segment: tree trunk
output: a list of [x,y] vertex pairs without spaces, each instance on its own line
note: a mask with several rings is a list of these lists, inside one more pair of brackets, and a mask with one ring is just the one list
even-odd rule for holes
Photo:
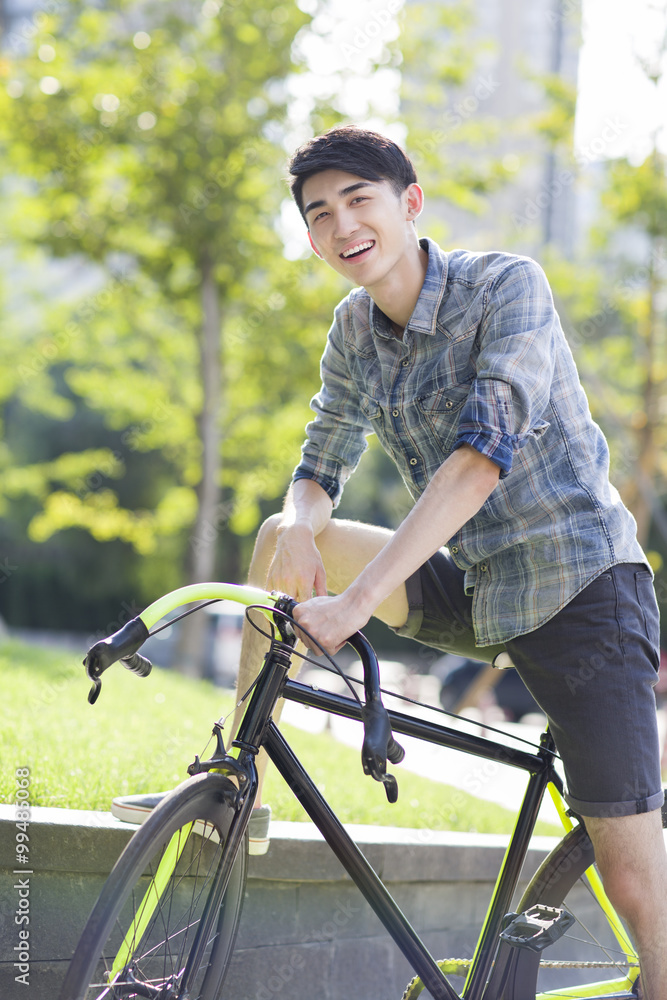
[[[188,580],[189,584],[205,582],[215,579],[216,544],[218,533],[218,514],[220,507],[221,442],[220,421],[223,393],[221,346],[221,313],[218,293],[209,256],[205,252],[201,262],[201,288],[202,324],[198,340],[202,391],[202,405],[198,421],[198,426],[202,457],[201,479],[198,487],[198,506],[195,524],[189,540],[188,559]],[[184,673],[194,676],[203,676],[207,650],[207,617],[200,612],[183,620],[179,646],[179,667]]]

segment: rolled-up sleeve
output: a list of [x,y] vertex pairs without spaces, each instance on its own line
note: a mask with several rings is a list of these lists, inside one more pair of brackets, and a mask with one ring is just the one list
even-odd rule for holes
[[500,467],[502,478],[511,471],[514,454],[530,440],[539,437],[549,426],[543,415],[547,413],[553,376],[554,338],[557,318],[547,279],[539,265],[526,257],[512,264],[491,282],[486,292],[487,299],[479,329],[479,352],[476,362],[476,375],[461,413],[454,448],[469,444]]
[[373,429],[363,414],[357,389],[349,373],[344,353],[342,329],[338,314],[329,332],[321,364],[322,388],[309,404],[316,417],[306,427],[306,439],[302,447],[301,460],[293,474],[293,481],[306,478],[316,481],[327,493],[336,507],[340,501],[344,484],[356,467],[368,444],[366,439]]

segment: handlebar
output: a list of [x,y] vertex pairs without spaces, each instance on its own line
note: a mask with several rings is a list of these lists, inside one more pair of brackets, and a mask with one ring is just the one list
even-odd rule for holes
[[[166,615],[180,606],[200,600],[232,600],[247,606],[255,605],[264,606],[266,617],[271,617],[270,605],[291,609],[297,603],[276,592],[269,593],[257,588],[220,583],[203,583],[180,588],[162,597],[112,635],[92,646],[83,660],[87,675],[93,685],[88,696],[89,703],[95,704],[101,689],[101,674],[119,659],[126,668],[143,677],[148,676],[152,668],[151,662],[137,652],[149,636],[149,629]],[[362,748],[362,764],[364,772],[383,782],[388,800],[395,803],[398,793],[396,778],[386,773],[387,758],[396,765],[405,757],[404,749],[393,739],[388,715],[381,700],[379,668],[377,656],[372,646],[361,632],[357,632],[347,640],[357,653],[363,666],[365,703],[362,709],[364,736]]]
[[87,675],[93,684],[88,696],[89,703],[94,704],[98,697],[101,689],[100,675],[114,663],[121,660],[126,667],[140,676],[148,676],[152,669],[152,663],[137,652],[150,634],[140,617],[132,620],[111,636],[95,644],[88,652],[84,660]]
[[88,696],[89,703],[94,704],[101,690],[100,675],[114,663],[122,660],[124,666],[140,676],[147,676],[153,667],[150,661],[136,652],[149,636],[149,629],[166,615],[177,608],[199,600],[218,600],[229,599],[245,605],[275,603],[280,595],[268,593],[257,588],[218,583],[206,583],[187,586],[168,593],[147,607],[139,616],[127,623],[115,633],[91,647],[83,661],[87,675],[93,684]]

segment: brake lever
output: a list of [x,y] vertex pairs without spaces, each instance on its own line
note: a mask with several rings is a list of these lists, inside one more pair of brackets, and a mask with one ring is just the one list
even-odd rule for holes
[[371,775],[374,779],[383,783],[388,801],[393,804],[398,799],[398,785],[395,777],[386,772],[387,759],[398,764],[405,756],[404,750],[393,738],[388,713],[380,701],[371,701],[365,703],[362,709],[362,719],[364,726],[364,738],[362,746],[362,766],[365,774]]
[[[88,703],[92,705],[96,702],[99,696],[101,689],[101,680],[95,679],[91,688],[88,694]],[[85,666],[85,659],[84,664]]]
[[394,775],[390,774],[384,774],[382,780],[384,786],[387,799],[390,804],[394,804],[398,798],[398,784]]

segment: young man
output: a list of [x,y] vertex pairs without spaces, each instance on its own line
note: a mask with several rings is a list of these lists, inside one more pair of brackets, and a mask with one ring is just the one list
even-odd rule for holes
[[[258,542],[253,575],[266,569],[268,586],[297,596],[296,619],[332,653],[374,614],[399,631],[441,649],[490,660],[505,650],[549,719],[565,767],[571,806],[586,819],[609,895],[630,924],[641,949],[643,993],[652,1000],[667,998],[667,865],[661,823],[662,793],[653,687],[658,671],[658,615],[649,567],[636,539],[634,521],[609,482],[607,445],[590,412],[542,270],[532,260],[503,253],[444,252],[430,240],[419,240],[414,226],[424,199],[411,164],[400,148],[377,134],[346,126],[317,137],[298,150],[291,163],[292,189],[315,253],[357,287],[338,305],[322,360],[322,385],[282,516],[264,526]],[[371,430],[396,463],[416,504],[395,533],[330,518],[345,481],[359,460]]]
[[[607,444],[592,418],[542,270],[531,259],[500,253],[445,252],[429,239],[418,239],[415,224],[424,199],[410,161],[398,146],[376,133],[344,126],[317,137],[298,150],[291,163],[292,189],[315,253],[356,286],[337,308],[322,359],[322,388],[311,404],[314,414],[283,510],[260,529],[250,572],[250,583],[287,592],[301,601],[294,617],[332,653],[373,615],[398,631],[437,648],[492,661],[502,651],[509,656],[548,718],[566,769],[570,805],[585,818],[609,896],[631,926],[641,953],[643,994],[653,1000],[667,1000],[667,866],[659,808],[663,804],[653,688],[658,668],[658,616],[649,567],[636,539],[634,521],[609,482]],[[332,512],[373,431],[398,467],[414,499],[415,506],[395,532],[333,518]],[[242,654],[238,688],[245,689],[258,662],[256,633],[248,634]]]

